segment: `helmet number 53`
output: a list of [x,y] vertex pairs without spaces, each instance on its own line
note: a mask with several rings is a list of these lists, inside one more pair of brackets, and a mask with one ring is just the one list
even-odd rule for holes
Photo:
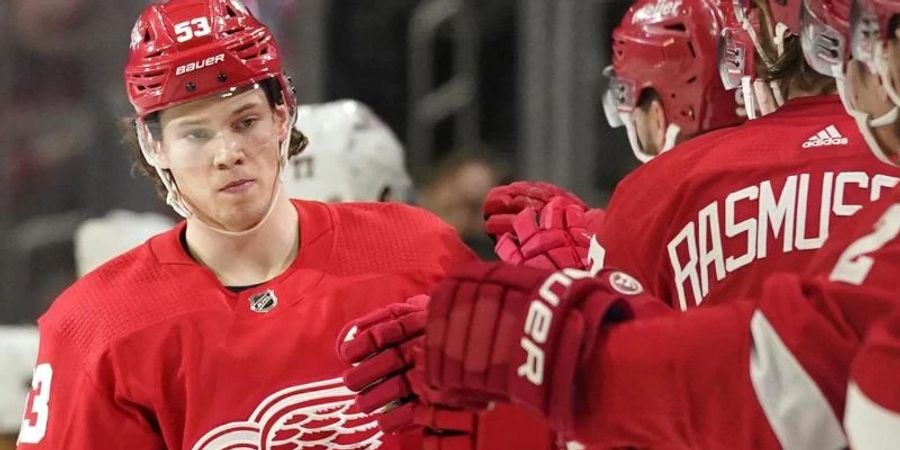
[[178,23],[174,25],[174,30],[177,34],[176,39],[179,43],[188,41],[196,37],[200,37],[205,36],[211,33],[211,28],[208,19],[205,17],[199,17],[190,20]]

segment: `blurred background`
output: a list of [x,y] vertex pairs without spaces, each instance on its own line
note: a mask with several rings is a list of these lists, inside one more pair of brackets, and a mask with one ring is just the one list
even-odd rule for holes
[[[488,187],[513,179],[546,179],[575,191],[596,206],[603,206],[615,184],[635,163],[622,132],[608,128],[597,100],[602,68],[608,63],[609,33],[629,2],[620,0],[246,0],[246,4],[276,31],[302,104],[350,97],[366,104],[387,123],[405,145],[407,167],[415,183],[416,202],[440,214],[467,237],[481,234],[480,200]],[[80,222],[119,209],[175,216],[156,196],[149,181],[135,175],[121,139],[121,122],[130,112],[121,77],[131,26],[147,0],[3,0],[0,4],[0,242],[0,324],[33,324],[55,296],[75,279],[72,235]],[[471,237],[472,245],[489,252],[490,246]]]

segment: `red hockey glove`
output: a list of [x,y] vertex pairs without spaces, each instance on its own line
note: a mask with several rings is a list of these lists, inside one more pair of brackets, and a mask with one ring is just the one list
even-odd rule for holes
[[565,432],[570,429],[578,368],[584,356],[589,355],[604,324],[628,319],[637,314],[657,314],[668,310],[662,302],[642,293],[642,286],[626,273],[604,269],[593,279],[587,271],[570,269],[554,272],[505,264],[476,262],[462,266],[439,285],[429,305],[425,341],[426,378],[429,386],[440,391],[468,397],[471,401],[511,401],[538,412],[550,421],[557,430]]
[[[425,449],[463,450],[474,448],[476,413],[465,411],[461,407],[484,408],[485,404],[475,405],[465,402],[454,405],[452,399],[425,388],[423,368],[415,363],[421,351],[428,297],[420,294],[404,303],[396,303],[372,312],[348,325],[340,335],[348,337],[338,344],[338,355],[346,364],[356,364],[344,372],[344,383],[350,389],[358,393],[356,402],[362,411],[370,414],[375,413],[382,429],[389,434],[423,430]],[[414,390],[421,393],[421,397],[414,394]]]
[[520,181],[491,189],[488,193],[482,207],[485,219],[486,233],[496,240],[501,234],[513,232],[512,222],[516,214],[529,207],[533,208],[538,211],[554,197],[564,197],[569,204],[578,205],[583,210],[588,210],[587,205],[579,198],[572,193],[552,184],[544,182],[528,182]]
[[502,234],[496,242],[495,253],[500,260],[515,265],[521,265],[543,269],[559,270],[566,267],[581,269],[589,268],[588,255],[590,236],[585,210],[563,197],[554,197],[539,212],[530,207],[517,214],[512,222],[513,232]]

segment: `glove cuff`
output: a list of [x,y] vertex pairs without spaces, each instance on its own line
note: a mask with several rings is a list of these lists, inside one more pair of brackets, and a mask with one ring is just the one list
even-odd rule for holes
[[538,377],[521,376],[527,371],[517,365],[510,373],[510,396],[515,403],[536,411],[548,419],[555,429],[565,434],[572,429],[578,374],[585,361],[593,352],[604,326],[632,319],[638,312],[647,310],[645,304],[649,302],[661,303],[652,297],[644,295],[640,283],[621,271],[604,270],[593,279],[575,281],[558,305],[550,308],[550,323],[545,342],[540,345],[529,344],[525,342],[529,337],[526,324],[526,335],[511,350],[522,357],[514,358],[515,364],[525,363],[522,367],[531,367],[535,364],[543,365],[542,376]]

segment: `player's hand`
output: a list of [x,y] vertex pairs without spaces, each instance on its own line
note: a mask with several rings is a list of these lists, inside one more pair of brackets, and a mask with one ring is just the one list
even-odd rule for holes
[[424,384],[424,368],[415,362],[421,357],[425,318],[428,296],[421,295],[410,298],[406,303],[393,304],[372,312],[348,325],[340,335],[349,337],[338,343],[338,355],[344,362],[354,366],[344,372],[344,381],[348,388],[358,393],[356,403],[364,413],[375,414],[381,427],[387,433],[401,433],[418,430],[423,431],[426,448],[463,450],[469,448],[467,443],[473,442],[476,419],[475,413],[463,410],[463,407],[484,408],[485,404],[475,405],[463,401],[455,405],[452,399],[427,389]]
[[598,222],[602,220],[603,210],[586,210],[577,205],[573,204],[563,197],[553,197],[539,212],[530,206],[517,214],[512,222],[512,232],[503,233],[496,242],[495,253],[500,260],[515,265],[521,265],[538,268],[559,270],[566,267],[581,269],[589,268],[588,254],[591,232],[589,221]]
[[573,406],[573,391],[579,366],[584,356],[590,354],[604,325],[628,319],[634,316],[669,311],[663,303],[642,293],[642,286],[627,274],[612,270],[603,270],[593,279],[587,271],[571,269],[556,272],[499,263],[476,262],[462,266],[438,286],[429,305],[425,341],[426,381],[431,388],[476,401],[511,401],[542,414],[560,431],[566,431],[572,422]]
[[588,210],[587,206],[582,200],[572,193],[550,183],[542,182],[532,182],[521,181],[493,188],[488,193],[482,207],[485,219],[485,227],[487,234],[496,240],[501,234],[513,232],[512,222],[516,214],[529,207],[538,211],[554,197],[563,197],[571,204],[580,206],[582,210]]

